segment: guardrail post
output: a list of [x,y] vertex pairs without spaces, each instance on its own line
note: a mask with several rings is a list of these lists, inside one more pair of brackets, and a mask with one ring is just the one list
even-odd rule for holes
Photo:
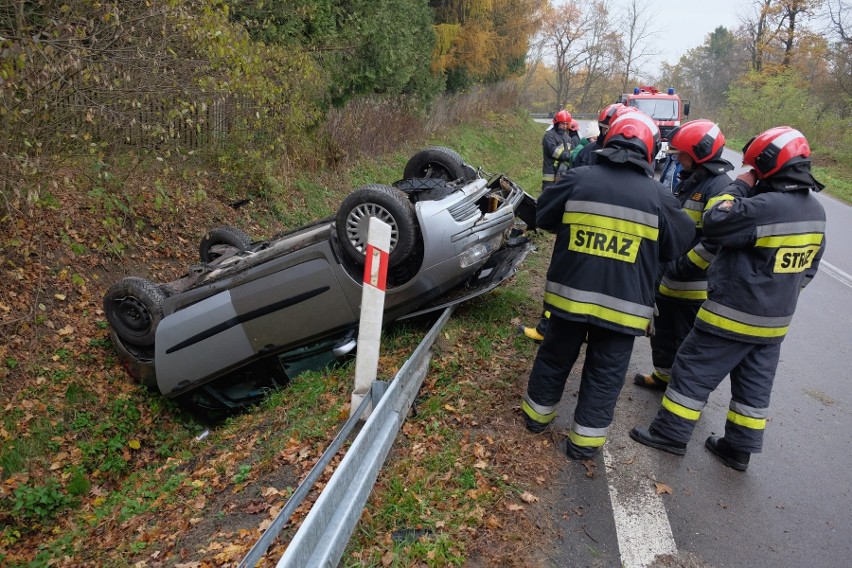
[[[391,233],[391,226],[376,218],[370,218],[368,228],[368,241],[365,261],[356,358],[355,383],[351,401],[350,416],[370,392],[371,384],[375,380],[377,372],[384,305]],[[361,417],[366,420],[372,410],[372,404]]]

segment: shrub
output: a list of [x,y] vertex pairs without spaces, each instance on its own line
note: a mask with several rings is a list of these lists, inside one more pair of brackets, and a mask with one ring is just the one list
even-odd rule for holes
[[73,504],[75,500],[62,492],[59,484],[54,478],[47,478],[43,485],[21,485],[13,492],[14,502],[12,508],[13,515],[21,521],[37,521],[42,522],[53,517],[57,513]]

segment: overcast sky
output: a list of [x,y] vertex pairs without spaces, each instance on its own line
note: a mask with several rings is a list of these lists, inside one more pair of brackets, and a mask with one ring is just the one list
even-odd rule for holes
[[[723,26],[732,31],[739,25],[738,15],[747,13],[750,9],[750,1],[744,0],[645,0],[656,17],[652,26],[660,30],[658,37],[653,41],[654,45],[652,50],[660,52],[659,59],[674,65],[688,50],[703,44],[706,35],[719,26]],[[654,64],[646,65],[648,73],[655,74],[659,71]],[[616,0],[616,5],[625,3],[627,0]]]

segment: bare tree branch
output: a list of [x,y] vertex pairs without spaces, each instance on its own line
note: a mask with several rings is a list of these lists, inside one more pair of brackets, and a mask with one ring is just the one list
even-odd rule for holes
[[650,10],[650,6],[644,3],[644,0],[630,0],[625,16],[621,23],[624,63],[624,72],[622,84],[622,92],[626,91],[632,74],[638,75],[643,61],[652,56],[659,54],[650,50],[648,40],[658,37],[660,33],[659,29],[652,27],[653,15]]

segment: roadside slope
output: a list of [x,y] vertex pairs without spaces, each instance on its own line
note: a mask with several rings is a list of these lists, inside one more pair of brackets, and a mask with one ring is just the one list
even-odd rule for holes
[[[343,171],[279,180],[284,189],[273,199],[222,183],[215,167],[199,162],[130,158],[89,170],[90,163],[57,172],[49,190],[41,191],[30,211],[13,211],[1,244],[0,301],[4,341],[0,349],[0,389],[6,404],[0,432],[0,562],[5,565],[144,566],[235,566],[286,500],[347,415],[352,366],[301,377],[253,411],[231,419],[200,437],[206,428],[175,405],[134,385],[114,357],[101,307],[101,296],[110,284],[128,273],[164,282],[179,275],[196,257],[199,238],[210,226],[236,225],[255,237],[268,236],[296,223],[328,215],[351,188],[373,181],[395,182],[408,158],[422,146],[436,143],[456,149],[471,163],[507,175],[535,194],[539,181],[541,128],[521,115],[493,115]],[[531,473],[529,459],[537,446],[556,443],[527,436],[516,412],[535,347],[515,335],[516,325],[537,317],[550,237],[532,235],[538,247],[508,284],[460,308],[445,332],[418,403],[418,413],[408,419],[344,558],[346,565],[526,565],[531,557],[530,531],[548,529],[534,513],[545,476]],[[386,330],[380,375],[391,378],[428,326],[415,321]],[[272,566],[284,547],[278,544],[264,562]],[[287,527],[280,540],[285,544],[294,527]],[[247,196],[252,199],[239,208],[231,206]]]

